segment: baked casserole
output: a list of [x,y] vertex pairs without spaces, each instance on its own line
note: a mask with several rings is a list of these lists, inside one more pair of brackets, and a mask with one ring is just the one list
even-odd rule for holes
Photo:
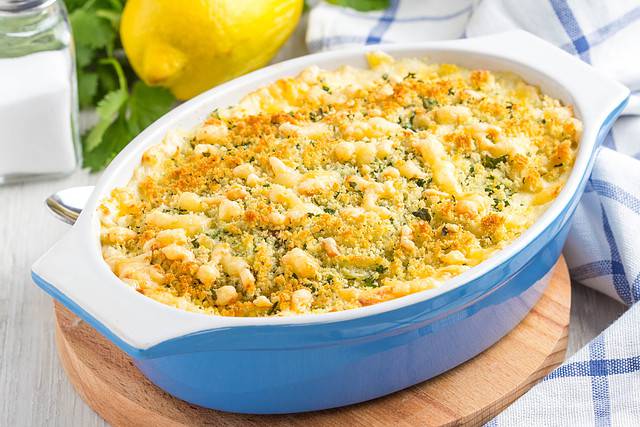
[[192,311],[229,316],[263,316],[331,312],[374,304],[435,287],[472,267],[513,241],[538,218],[560,191],[573,165],[582,127],[570,107],[540,92],[514,74],[462,68],[451,64],[434,64],[418,59],[395,60],[382,52],[368,54],[370,69],[342,68],[331,72],[312,67],[293,78],[281,79],[248,95],[235,106],[214,111],[203,124],[191,132],[173,131],[160,143],[147,150],[128,185],[114,190],[100,205],[102,255],[115,274],[139,292],[162,303]]

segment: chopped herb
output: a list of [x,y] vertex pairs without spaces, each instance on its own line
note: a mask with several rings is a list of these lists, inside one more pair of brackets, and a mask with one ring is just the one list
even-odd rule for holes
[[454,96],[456,93],[454,89],[453,88],[449,88],[448,93],[449,96]]
[[490,169],[495,169],[500,163],[504,163],[508,160],[508,155],[504,155],[496,158],[493,158],[489,156],[484,156],[482,159],[482,164],[485,168]]
[[413,212],[412,215],[425,221],[430,221],[431,219],[431,215],[427,208],[422,208]]
[[364,286],[369,287],[378,287],[379,285],[379,284],[373,276],[366,277],[363,281]]
[[403,122],[401,117],[400,119],[399,117],[399,124],[405,129],[412,130],[410,131],[415,131],[413,124],[413,120],[414,120],[416,113],[414,112],[413,111],[411,115],[409,118],[408,122]]
[[546,124],[546,119],[543,118],[541,121],[542,124]]
[[384,73],[382,76],[382,79],[386,81],[387,79],[388,81],[389,77],[388,73]]
[[324,112],[322,108],[320,108],[316,111],[312,111],[309,113],[309,117],[312,122],[316,122],[320,120],[324,117]]
[[214,240],[218,240],[221,234],[223,234],[226,232],[223,230],[215,230],[213,231],[205,234]]
[[513,104],[511,102],[507,102],[507,103],[506,107],[509,112],[509,118],[513,118]]
[[322,88],[325,92],[330,93],[331,93],[331,90],[329,86],[325,85],[323,85]]
[[472,175],[472,177],[475,173],[475,169],[474,165],[471,165],[469,169],[469,175]]
[[194,238],[191,242],[194,248],[199,248],[200,245],[197,238],[195,240]]
[[554,167],[557,168],[564,166],[564,163],[558,163],[560,164],[555,164]]
[[[493,200],[495,201],[494,202],[493,207],[497,209],[498,211],[502,211],[505,208],[511,205],[508,199],[501,200],[497,198]],[[502,205],[500,205],[500,202],[502,202]]]
[[438,105],[438,101],[432,98],[422,98],[423,107],[427,110],[429,111],[430,110],[434,107]]
[[421,187],[424,187],[426,183],[426,181],[424,179],[420,178],[415,180],[416,184],[417,185]]
[[380,274],[382,274],[388,269],[382,265],[378,265],[375,269],[376,272]]
[[271,306],[272,307],[268,310],[267,315],[271,315],[275,313],[278,309],[279,303],[279,301],[277,301]]
[[335,214],[336,210],[334,209],[329,208],[325,207],[324,210],[325,213],[332,214],[332,215]]
[[410,72],[402,79],[405,80],[409,78],[415,79],[414,78],[416,77],[416,73],[412,72]]

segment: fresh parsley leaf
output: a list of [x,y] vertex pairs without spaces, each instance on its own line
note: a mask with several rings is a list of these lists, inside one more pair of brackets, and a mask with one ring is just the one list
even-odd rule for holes
[[86,67],[90,65],[94,58],[95,54],[95,50],[87,46],[83,45],[76,44],[76,64],[78,68],[78,75],[82,74],[81,70]]
[[106,129],[99,145],[90,151],[86,151],[86,144],[83,156],[83,165],[88,168],[93,172],[101,170],[129,143],[132,138],[131,133],[127,125],[126,120],[123,115],[120,115],[115,122]]
[[167,89],[159,87],[151,87],[140,81],[134,83],[128,103],[129,121],[131,130],[136,133],[140,132],[171,109],[175,102],[175,98]]
[[99,119],[98,123],[94,126],[84,139],[85,150],[90,152],[95,148],[102,143],[103,137],[108,128],[115,122],[118,117],[120,110],[126,103],[128,95],[125,89],[118,89],[118,90],[110,92],[99,102],[96,109]]
[[86,0],[65,0],[64,2],[68,12],[71,13],[75,10],[83,7],[87,3]]
[[[156,120],[170,109],[175,101],[172,95],[164,89],[146,86],[143,82],[137,80],[130,95],[120,89],[114,92],[110,92],[98,105],[98,112],[101,120],[90,132],[85,140],[84,149],[84,166],[89,168],[93,171],[97,171],[103,168],[133,139],[150,124]],[[116,111],[116,117],[113,121],[103,120],[102,112],[106,114],[113,112],[109,108],[115,107],[115,102],[121,102],[124,92],[124,101]]]
[[78,75],[78,95],[80,107],[83,108],[89,107],[92,103],[95,96],[97,92],[98,86],[98,74],[90,72],[86,72]]
[[388,8],[390,4],[390,0],[326,0],[331,4],[339,6],[351,8],[362,12],[378,10],[382,10]]
[[119,79],[118,75],[114,71],[113,66],[106,64],[98,64],[95,68],[98,75],[99,91],[103,96],[107,93],[119,89]]
[[112,47],[116,37],[116,30],[108,20],[100,17],[95,13],[82,8],[74,11],[69,18],[71,25],[75,43],[81,46],[86,46],[95,49]]
[[113,28],[119,29],[121,16],[122,6],[114,10],[100,9],[96,11],[96,15],[109,21]]

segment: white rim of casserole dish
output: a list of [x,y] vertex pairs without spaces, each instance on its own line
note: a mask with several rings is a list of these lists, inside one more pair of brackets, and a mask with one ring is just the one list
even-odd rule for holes
[[[486,273],[504,262],[523,249],[558,217],[578,189],[592,156],[600,129],[610,113],[628,97],[628,89],[558,48],[524,31],[515,31],[490,36],[441,42],[366,46],[354,49],[327,52],[300,57],[259,70],[212,89],[172,110],[141,133],[115,158],[104,173],[73,228],[51,249],[34,264],[33,273],[41,278],[125,343],[139,350],[143,350],[168,340],[200,331],[241,326],[299,325],[338,322],[369,316],[415,304],[452,290]],[[114,188],[127,183],[146,148],[161,141],[168,130],[177,128],[190,128],[205,119],[215,107],[229,105],[256,88],[282,77],[295,75],[308,66],[315,65],[330,69],[351,62],[365,66],[364,52],[381,50],[395,57],[426,57],[437,62],[452,62],[470,68],[480,59],[479,67],[516,73],[526,81],[541,87],[544,92],[573,106],[584,127],[577,158],[563,190],[536,222],[519,237],[506,247],[478,265],[451,279],[438,288],[420,292],[370,306],[337,312],[274,317],[225,317],[187,311],[163,304],[141,294],[123,283],[108,267],[101,254],[99,238],[99,223],[96,213],[100,200]]]

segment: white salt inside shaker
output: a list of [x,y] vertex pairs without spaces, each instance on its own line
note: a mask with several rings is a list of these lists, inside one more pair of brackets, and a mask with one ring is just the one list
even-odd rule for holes
[[71,47],[71,33],[63,4],[58,0],[0,0],[0,184],[10,183],[69,174],[75,170],[79,162],[79,140],[77,132],[77,109],[74,62]]
[[69,76],[72,71],[71,57],[67,49],[34,53],[22,57],[0,59],[0,176],[52,174],[63,174],[73,172],[77,163],[73,135],[71,115],[73,90]]

